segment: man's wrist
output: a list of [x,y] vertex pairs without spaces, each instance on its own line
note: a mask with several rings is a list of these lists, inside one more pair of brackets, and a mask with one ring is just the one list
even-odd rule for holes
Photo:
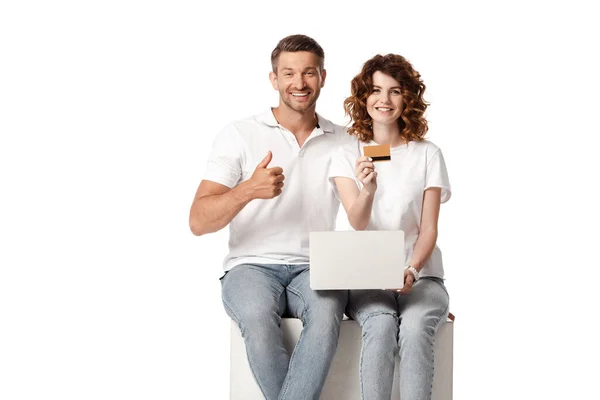
[[255,199],[256,199],[254,187],[250,181],[251,180],[246,180],[235,187],[237,194],[238,199],[244,204],[246,204]]

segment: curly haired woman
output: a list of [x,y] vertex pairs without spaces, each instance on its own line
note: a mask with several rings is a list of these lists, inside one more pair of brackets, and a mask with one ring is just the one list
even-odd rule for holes
[[[344,101],[345,112],[352,118],[349,134],[356,136],[357,141],[339,150],[333,158],[329,175],[348,216],[351,226],[357,230],[403,230],[405,235],[406,266],[399,266],[399,273],[404,273],[404,287],[399,290],[351,290],[346,313],[361,324],[363,337],[360,361],[360,384],[362,399],[391,399],[395,354],[400,353],[400,396],[402,400],[423,400],[431,398],[434,363],[434,338],[438,325],[448,313],[449,297],[444,285],[441,253],[436,244],[440,205],[451,197],[450,185],[442,153],[438,147],[424,138],[428,128],[424,113],[428,105],[423,99],[425,88],[420,75],[406,59],[399,55],[390,54],[376,56],[366,62],[361,71],[351,82],[351,96]],[[364,156],[364,146],[389,144],[391,159],[380,161]]]

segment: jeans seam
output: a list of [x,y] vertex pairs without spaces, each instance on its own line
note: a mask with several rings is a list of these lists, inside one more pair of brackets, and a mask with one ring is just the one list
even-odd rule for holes
[[398,317],[396,313],[387,311],[376,311],[378,312],[369,313],[363,321],[358,321],[362,328],[362,324],[366,323],[370,318],[384,314],[390,315],[393,316],[397,323],[398,323]]
[[429,389],[429,398],[431,399],[433,392],[433,382],[435,375],[435,348],[436,338],[437,332],[441,324],[444,320],[444,317],[448,315],[449,309],[449,305],[448,305],[445,310],[440,317],[436,325],[436,326],[433,337],[432,354],[433,363],[432,364],[431,374],[432,378],[431,381],[431,385]]
[[363,366],[363,353],[364,349],[362,345],[361,348],[360,358],[359,365],[359,380],[360,390],[361,400],[364,400],[364,389],[362,376],[363,374],[362,370]]
[[[293,287],[288,285],[287,288],[291,293],[297,296],[301,299],[304,306],[303,309],[302,315],[298,317],[301,321],[304,327],[305,323],[305,319],[304,317],[307,310],[306,302],[300,291],[296,291]],[[284,386],[280,392],[279,399],[282,399],[286,393],[289,386],[292,371],[288,366],[288,372],[284,382]],[[289,364],[287,365],[291,366],[296,354],[296,350],[300,344],[303,339],[304,335],[304,328],[300,334],[299,339],[294,348],[290,357]]]

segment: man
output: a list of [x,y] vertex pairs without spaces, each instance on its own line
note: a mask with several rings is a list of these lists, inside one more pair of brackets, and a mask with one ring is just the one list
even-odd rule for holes
[[[347,298],[347,291],[312,291],[309,286],[308,232],[333,229],[339,204],[327,178],[331,152],[350,139],[343,129],[315,113],[316,101],[325,82],[324,53],[318,42],[304,35],[292,35],[281,40],[272,52],[270,81],[279,94],[279,105],[262,114],[227,125],[215,140],[204,179],[200,184],[190,211],[190,228],[195,235],[210,234],[230,224],[230,251],[224,262],[226,273],[222,279],[222,298],[227,313],[239,326],[245,341],[250,366],[265,399],[318,399],[336,349],[340,323]],[[300,318],[305,326],[291,358],[284,348],[280,324],[282,315]]]

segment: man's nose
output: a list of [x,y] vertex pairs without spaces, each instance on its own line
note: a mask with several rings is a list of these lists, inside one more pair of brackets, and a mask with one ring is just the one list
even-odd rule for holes
[[296,89],[302,89],[306,86],[305,85],[304,75],[301,73],[294,75],[294,79],[293,82]]

